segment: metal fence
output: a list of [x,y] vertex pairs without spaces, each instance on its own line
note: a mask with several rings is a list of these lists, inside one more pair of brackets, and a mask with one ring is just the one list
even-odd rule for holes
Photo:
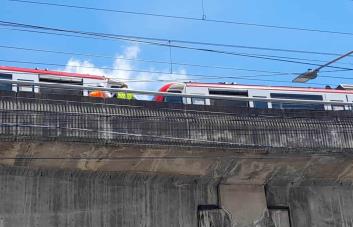
[[33,94],[25,92],[0,93],[0,138],[7,141],[22,141],[26,140],[41,141],[60,141],[111,144],[147,144],[177,146],[216,147],[221,148],[261,149],[274,148],[299,149],[306,148],[312,151],[326,149],[353,149],[353,113],[346,111],[341,112],[319,111],[287,111],[261,110],[241,108],[231,112],[211,107],[201,106],[175,105],[140,101],[112,100],[93,100],[86,97],[76,97],[61,95],[49,95]]

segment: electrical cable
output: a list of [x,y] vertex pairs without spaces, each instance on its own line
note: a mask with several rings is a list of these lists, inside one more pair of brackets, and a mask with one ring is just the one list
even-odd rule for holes
[[[235,76],[217,76],[198,74],[177,73],[175,72],[171,73],[166,71],[151,71],[147,70],[127,69],[109,67],[105,67],[75,66],[69,66],[65,64],[52,63],[44,62],[38,62],[24,61],[12,60],[0,59],[0,62],[17,63],[21,64],[42,65],[58,66],[63,67],[77,68],[94,69],[105,70],[118,71],[129,72],[146,73],[157,74],[168,75],[185,76],[190,76],[186,79],[182,79],[183,81],[187,81],[191,79],[189,77],[199,77],[209,79],[246,79],[249,77],[259,77],[264,76],[264,77],[268,76],[271,77],[277,75],[294,75],[294,73],[279,73],[256,75],[248,75],[243,77]],[[162,81],[170,81],[168,80],[161,80],[158,79],[154,80],[146,80],[149,81],[153,82]],[[32,73],[21,72],[21,74],[30,74]],[[122,78],[114,77],[116,79],[124,79],[126,78]],[[289,82],[287,81],[278,81],[281,82]],[[140,80],[138,81],[142,81],[144,80]],[[322,85],[324,84],[320,84],[318,85]],[[103,76],[105,75],[100,75]],[[309,84],[311,83],[306,83]]]
[[[170,61],[161,61],[144,59],[130,58],[125,57],[121,56],[117,57],[98,54],[88,53],[84,53],[72,52],[62,51],[47,49],[31,48],[0,45],[0,48],[16,50],[24,51],[39,52],[57,54],[67,55],[74,56],[78,56],[91,57],[108,59],[121,60],[133,61],[149,63],[166,64],[170,64]],[[194,64],[179,62],[174,62],[173,60],[173,65],[186,66],[205,68],[225,69],[229,70],[248,71],[266,72],[271,73],[283,73],[281,72],[277,72],[260,70],[248,69],[239,68],[224,66],[203,65],[199,64]],[[305,58],[299,58],[284,56],[275,56],[279,58],[289,59],[309,61],[314,61],[324,63],[328,62],[328,60],[311,59]],[[353,65],[353,63],[343,63],[339,62],[335,64],[348,65]],[[272,55],[259,55],[262,56],[274,56]],[[324,71],[319,71],[322,72]]]
[[[222,79],[239,79],[243,80],[244,75],[243,77],[237,76],[219,76],[211,75],[179,73],[173,72],[173,74],[170,74],[170,72],[154,71],[139,70],[131,69],[125,69],[105,67],[99,67],[93,66],[95,67],[83,66],[70,66],[68,67],[79,68],[97,69],[104,70],[121,71],[136,72],[156,74],[163,74],[186,76],[190,76],[201,77],[205,79],[213,80]],[[137,83],[142,82],[140,83],[151,82],[183,82],[187,81],[187,82],[191,81],[195,82],[202,81],[198,78],[188,77],[184,79],[177,79],[179,78],[171,79],[155,79],[145,80],[118,78],[114,79],[121,79],[126,82]],[[270,74],[246,75],[246,78],[259,77],[287,76],[292,76],[300,73],[295,73],[295,72],[291,73],[279,72],[267,71],[244,69],[234,69],[240,71],[247,71],[264,72],[273,73]],[[59,66],[67,66],[67,65],[51,63],[37,62],[20,61],[0,59],[0,62],[6,62],[24,64],[52,65]],[[320,77],[324,78],[339,79],[352,80],[352,77],[332,76],[328,76],[320,75]],[[347,71],[345,70],[334,70],[330,71],[320,71],[320,73],[329,73]],[[305,83],[311,85],[328,85],[330,84],[310,83]],[[23,72],[18,72],[15,74],[30,74]],[[275,80],[278,82],[288,82],[286,81],[279,81]]]
[[[269,48],[265,47],[247,46],[240,45],[226,44],[222,44],[198,42],[186,41],[178,41],[181,42],[188,42],[195,43],[200,45],[204,45],[217,46],[234,48],[247,49],[266,51],[283,52],[302,54],[322,55],[333,56],[340,56],[342,55],[338,53],[318,52],[313,51],[297,50],[291,49]],[[112,39],[110,38],[98,37],[79,35],[65,34],[50,32],[37,31],[25,29],[9,28],[0,28],[1,29],[5,30],[16,31],[34,33],[52,35],[62,36],[69,37],[82,38],[100,40],[111,41]],[[4,25],[0,23],[0,26],[4,26]],[[353,56],[349,56],[347,57],[351,57]],[[176,42],[176,40],[173,41]]]
[[203,15],[201,18],[184,16],[178,16],[172,15],[143,12],[130,11],[110,9],[84,6],[63,4],[44,2],[24,0],[7,0],[13,2],[29,4],[43,5],[50,6],[70,8],[79,9],[99,11],[115,13],[129,14],[133,15],[148,16],[175,19],[194,21],[207,22],[227,24],[247,26],[264,28],[271,29],[276,29],[297,31],[308,32],[322,33],[340,35],[349,36],[353,36],[353,32],[349,32],[329,30],[315,29],[311,28],[297,27],[284,26],[265,24],[251,23],[238,21],[226,20],[212,19],[208,19]]
[[[132,58],[120,57],[122,56],[116,57],[110,56],[97,54],[87,53],[70,52],[45,49],[39,49],[22,47],[8,46],[0,45],[0,48],[11,49],[25,51],[42,52],[47,53],[60,54],[73,56],[77,56],[92,57],[110,59],[120,60],[135,61],[149,63],[166,64],[170,64],[170,62],[166,61],[151,60]],[[222,69],[229,70],[244,71],[255,72],[276,73],[282,73],[280,72],[269,71],[252,69],[238,68],[225,66],[211,65],[193,64],[178,62],[173,62],[173,65],[187,66],[205,68],[209,68]]]
[[[74,30],[70,30],[54,28],[33,25],[29,25],[4,21],[0,21],[0,25],[4,26],[17,27],[28,28],[38,30],[46,30],[58,32],[71,33],[91,36],[98,37],[110,38],[114,39],[127,41],[147,44],[166,47],[170,48],[171,47],[190,50],[207,52],[228,55],[239,56],[243,57],[260,59],[265,60],[269,60],[290,63],[307,65],[316,66],[320,66],[322,65],[305,62],[290,60],[283,59],[276,56],[271,57],[268,55],[262,55],[264,56],[254,54],[240,53],[233,52],[221,50],[204,48],[198,48],[194,47],[177,45],[173,44],[174,45],[169,45],[169,41],[174,43],[175,42],[186,42],[188,41],[183,41],[162,39],[141,37],[123,35],[109,34],[93,32],[87,32]],[[333,68],[347,70],[353,70],[352,68],[346,68],[331,66],[326,66],[329,68]],[[152,39],[154,41],[148,41]],[[167,43],[160,43],[165,42]]]
[[[123,69],[107,67],[100,67],[78,66],[69,66],[72,67],[79,68],[96,69],[105,70],[120,71],[131,72],[146,73],[157,74],[168,75],[185,76],[189,77],[185,79],[181,79],[181,81],[189,81],[193,77],[198,77],[204,79],[233,79],[253,81],[270,82],[283,83],[287,83],[291,81],[280,80],[264,79],[259,79],[256,77],[272,77],[276,75],[289,75],[293,73],[275,74],[254,75],[244,76],[217,76],[198,74],[190,74],[176,73],[170,74],[169,72],[153,71],[145,70],[127,69]],[[36,65],[45,65],[65,67],[68,65],[64,64],[51,63],[41,62],[21,61],[0,59],[0,62],[5,62],[25,64]],[[317,83],[307,83],[305,84],[312,85],[325,86],[329,84]],[[114,77],[114,79],[119,79],[124,80],[125,78]],[[158,82],[158,79],[148,81],[151,82]],[[169,80],[161,80],[161,82],[165,82]],[[134,82],[139,82],[138,80]],[[179,79],[175,79],[174,81]]]
[[202,15],[202,20],[206,20],[207,17],[206,16],[204,4],[204,0],[201,0]]

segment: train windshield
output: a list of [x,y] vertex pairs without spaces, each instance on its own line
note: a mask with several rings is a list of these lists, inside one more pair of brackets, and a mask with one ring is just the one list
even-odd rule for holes
[[[165,96],[165,97],[164,101],[170,103],[178,104],[182,104],[183,103],[183,99],[182,97],[174,96]],[[179,91],[168,91],[168,93],[177,93],[181,94],[183,92]]]
[[[12,91],[12,84],[8,83],[1,83],[0,86],[0,91]],[[11,80],[12,80],[12,75],[10,74],[6,74],[0,73],[0,79]]]

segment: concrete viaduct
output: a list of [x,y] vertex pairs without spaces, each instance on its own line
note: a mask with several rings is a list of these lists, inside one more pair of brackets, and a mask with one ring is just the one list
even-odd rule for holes
[[39,227],[63,226],[108,227],[112,226],[135,227],[302,227],[310,226],[323,227],[353,227],[353,133],[353,113],[346,111],[288,111],[218,108],[202,106],[186,106],[137,101],[97,100],[79,97],[2,92],[0,99],[0,227],[34,226]]

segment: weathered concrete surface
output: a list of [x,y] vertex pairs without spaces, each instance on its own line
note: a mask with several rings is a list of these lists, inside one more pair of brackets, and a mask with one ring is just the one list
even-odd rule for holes
[[[163,147],[135,145],[106,146],[81,143],[45,142],[2,142],[0,148],[0,163],[5,166],[27,170],[30,175],[21,175],[4,172],[0,183],[0,187],[14,193],[12,197],[0,190],[0,195],[4,195],[3,199],[9,197],[13,203],[17,201],[14,197],[26,200],[40,196],[49,197],[54,193],[62,194],[63,190],[58,184],[68,185],[65,193],[78,193],[76,188],[81,186],[69,185],[73,182],[81,181],[86,182],[83,187],[87,187],[92,177],[98,182],[96,187],[92,188],[92,193],[102,193],[101,187],[113,187],[104,180],[99,181],[99,176],[114,175],[125,172],[149,174],[156,177],[166,175],[164,179],[165,184],[159,184],[156,179],[154,186],[160,191],[152,196],[158,197],[164,187],[173,187],[173,177],[167,177],[168,175],[182,178],[199,179],[207,178],[211,181],[229,184],[231,189],[229,194],[220,187],[219,196],[214,192],[212,200],[203,200],[192,197],[187,198],[194,204],[194,210],[189,212],[197,213],[197,205],[215,204],[226,210],[235,218],[236,227],[272,227],[267,208],[275,207],[288,208],[291,212],[291,219],[300,222],[295,226],[316,226],[301,222],[303,206],[309,207],[307,200],[329,209],[330,201],[331,191],[327,190],[322,192],[321,199],[315,199],[315,190],[313,196],[300,200],[304,196],[287,196],[288,192],[309,195],[307,185],[297,191],[291,191],[287,189],[287,185],[300,185],[305,182],[324,181],[334,182],[330,185],[349,184],[352,180],[352,157],[348,155],[335,154],[299,156],[291,153],[277,154],[270,154],[259,151],[249,153],[235,149],[219,149]],[[62,171],[74,176],[78,170],[88,172],[72,182],[70,177],[64,178],[58,173],[59,179],[55,179],[56,173]],[[337,217],[343,215],[345,221],[353,218],[350,214],[351,208],[345,207],[340,212],[338,207]],[[306,219],[315,220],[321,218],[315,214],[316,210],[309,210],[306,214]],[[49,214],[34,207],[29,207],[28,212],[33,208],[36,216],[44,217]],[[352,189],[348,187],[342,199],[349,201]],[[20,208],[6,205],[8,210],[14,214],[20,212]],[[31,170],[39,169],[49,173],[40,178],[40,173],[33,174]],[[212,222],[217,221],[222,222],[221,216],[212,216],[206,220]],[[71,208],[66,213],[61,215],[74,216],[76,221],[75,209]],[[41,222],[37,226],[61,226],[53,224]],[[322,226],[326,227],[332,226],[330,222],[319,222]],[[26,193],[22,188],[33,188],[38,187]],[[48,179],[47,175],[51,176],[52,185],[48,184]],[[88,197],[81,200],[91,200],[91,195],[85,193]],[[268,202],[263,191],[265,184],[267,188],[266,193]],[[135,193],[146,193],[149,191],[140,191],[136,189]],[[114,197],[118,191],[114,191],[110,196]],[[213,191],[217,190],[217,185],[213,185]],[[39,187],[44,189],[36,194]],[[92,216],[92,222],[98,220]],[[35,226],[32,222],[26,226]],[[140,215],[143,210],[136,210]],[[147,203],[153,200],[142,200]],[[144,185],[145,181],[138,183]],[[0,200],[0,204],[5,202]]]
[[[60,97],[12,93],[0,96],[0,163],[3,167],[0,172],[0,226],[163,226],[193,226],[272,227],[283,223],[271,219],[274,214],[283,215],[280,210],[288,210],[292,227],[311,226],[353,226],[352,204],[353,160],[353,112],[286,111],[264,110],[224,110],[207,107],[162,105],[146,102],[118,102],[114,100],[95,100],[84,98]],[[198,206],[211,204],[219,208],[200,212]],[[135,177],[142,172],[144,177]],[[230,223],[229,213],[234,223]]]
[[268,206],[273,207],[287,207],[290,212],[292,227],[310,226],[317,227],[321,226],[328,227],[330,226],[335,227],[353,227],[353,186],[350,184],[346,185],[335,182],[324,183],[320,182],[315,183],[311,182],[309,184],[305,184],[298,186],[294,185],[282,186],[269,186],[267,190],[267,198]]
[[91,143],[59,142],[48,142],[0,142],[0,164],[8,166],[70,170],[124,172],[138,172],[160,174],[205,176],[217,179],[223,179],[224,184],[247,184],[264,185],[271,181],[281,181],[285,184],[295,182],[297,183],[307,179],[323,179],[344,182],[353,180],[353,155],[328,153],[314,154],[307,153],[301,154],[285,152],[269,153],[260,149],[229,149],[164,146],[138,145],[122,144],[118,146],[108,145],[96,145]]
[[217,204],[217,192],[215,182],[198,178],[163,176],[120,174],[84,172],[32,170],[17,168],[2,168],[0,170],[0,223],[5,227],[32,227],[36,226],[43,227],[75,227],[79,226],[92,227],[102,226],[109,227],[117,226],[128,227],[163,227],[167,226],[184,227],[198,227],[197,212],[198,205]]
[[240,227],[251,226],[267,227],[274,226],[274,224],[268,214],[266,199],[265,194],[264,187],[260,185],[220,185],[220,206],[229,212],[234,226],[242,226]]
[[288,213],[289,209],[278,209],[274,210],[270,210],[270,212],[271,218],[275,226],[276,227],[291,227],[290,220],[289,211]]
[[199,209],[198,215],[199,223],[198,227],[233,227],[232,222],[229,216],[229,214],[222,209],[216,208],[218,209],[200,210]]
[[349,226],[353,226],[353,187],[346,187],[332,186],[330,187],[309,187],[292,189],[290,193],[290,207],[294,226],[312,226],[316,227],[323,226],[343,227]]

